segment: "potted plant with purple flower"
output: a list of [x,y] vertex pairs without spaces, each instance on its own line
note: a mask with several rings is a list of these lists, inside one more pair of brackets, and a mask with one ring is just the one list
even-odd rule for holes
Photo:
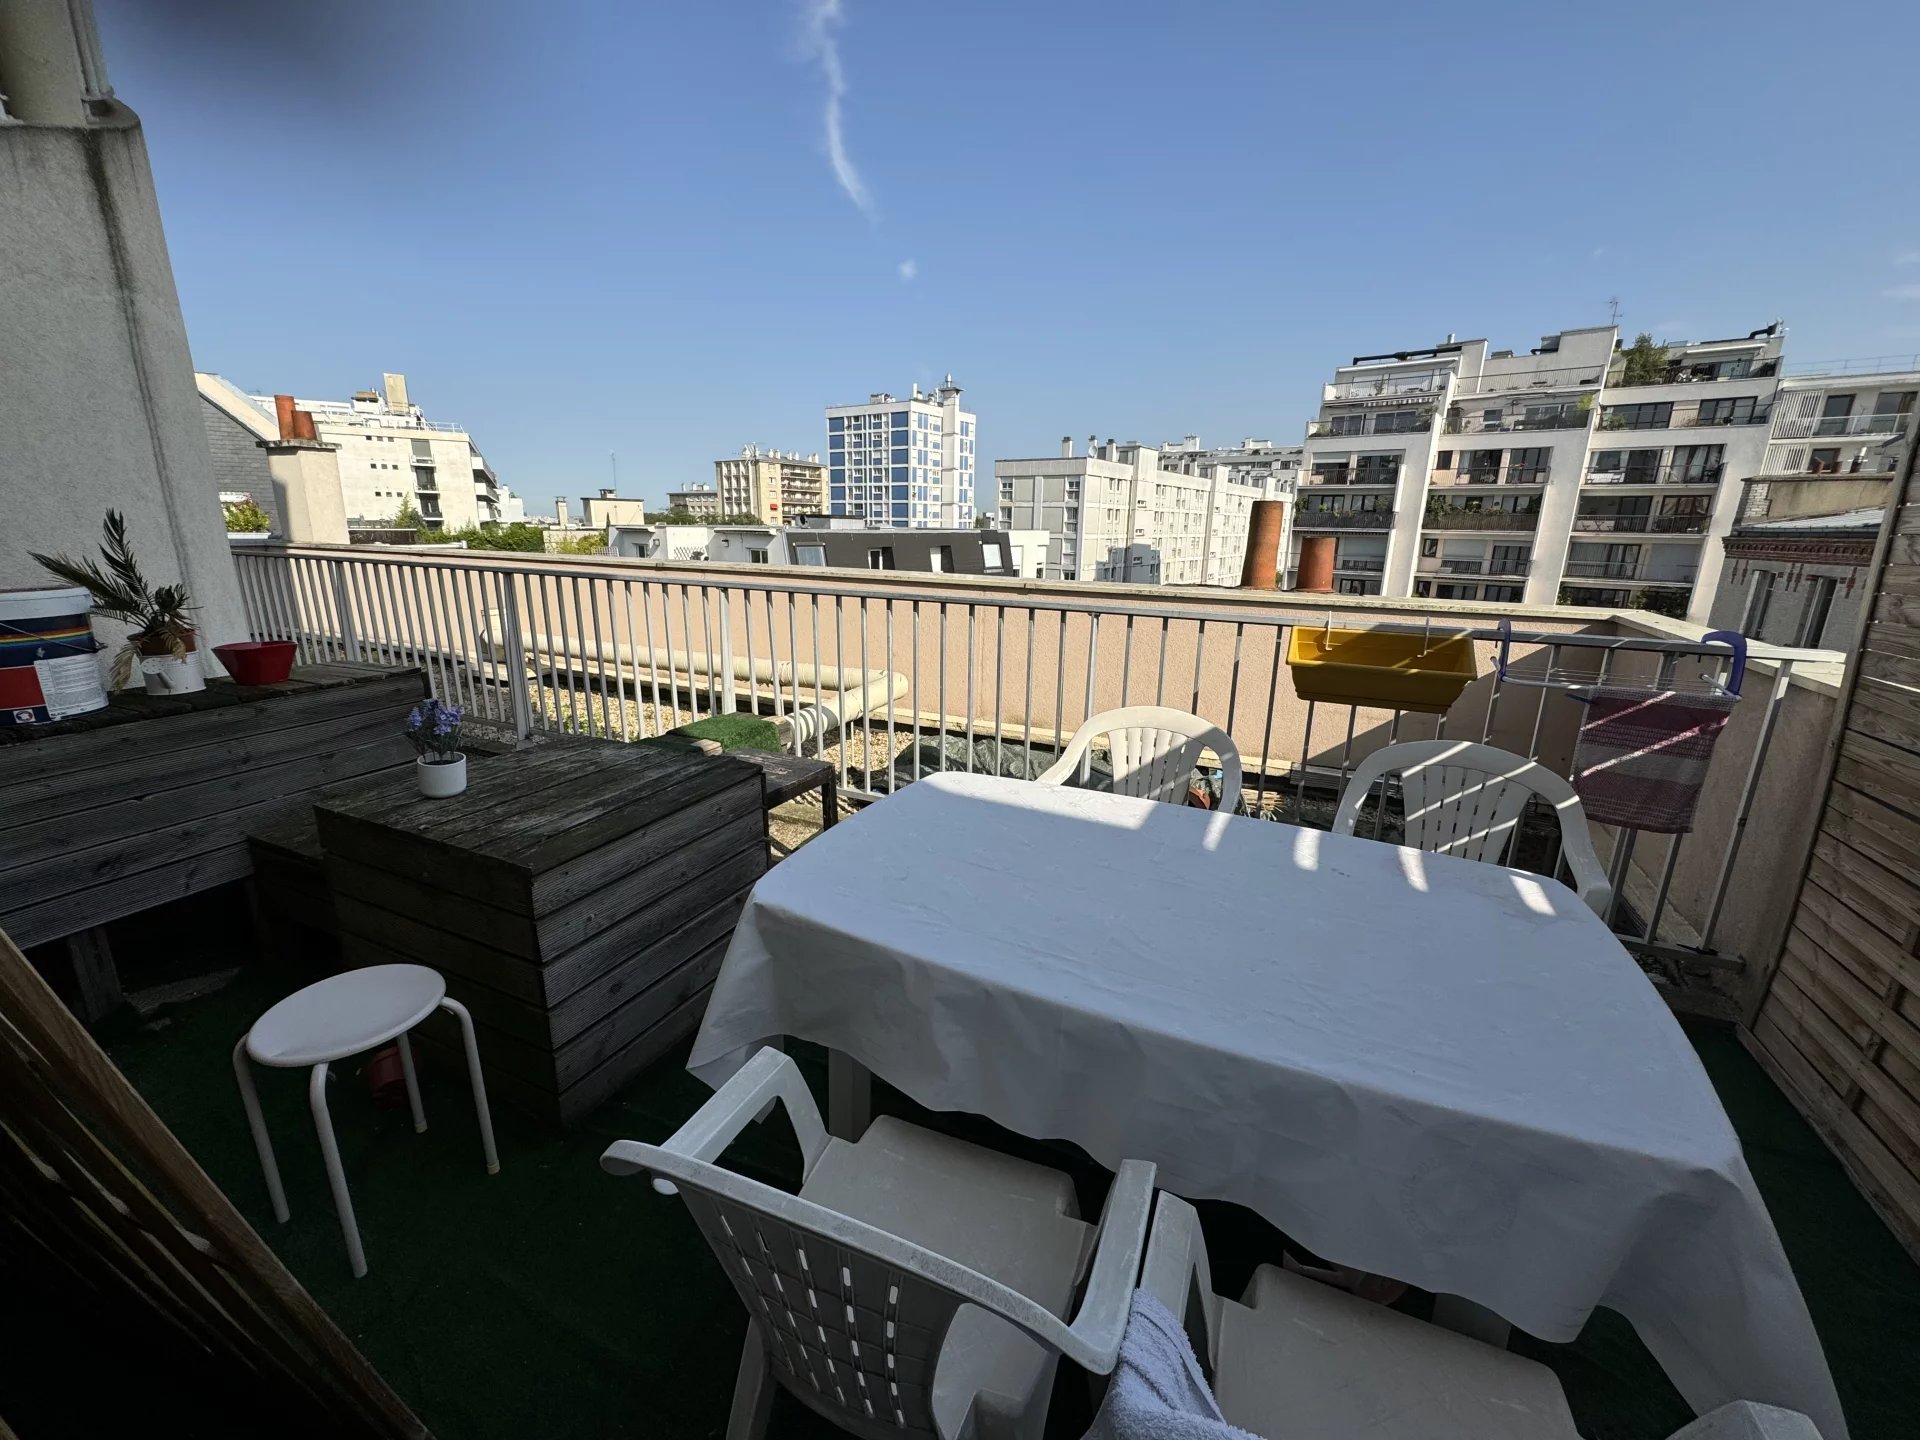
[[435,798],[445,798],[463,793],[467,782],[467,757],[460,747],[460,730],[463,714],[461,706],[444,704],[434,697],[411,709],[404,732],[418,755],[416,765],[419,787],[423,795]]

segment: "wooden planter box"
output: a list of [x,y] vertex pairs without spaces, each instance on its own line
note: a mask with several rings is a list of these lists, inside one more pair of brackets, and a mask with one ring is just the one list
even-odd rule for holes
[[[634,746],[574,741],[489,759],[473,768],[468,792],[448,800],[424,800],[409,776],[315,804],[315,814],[344,953],[350,964],[413,962],[435,967],[474,1016],[490,1090],[540,1117],[571,1125],[696,1026],[746,894],[767,866],[762,772],[747,762]],[[439,1044],[430,1024],[422,1033],[429,1050]]]

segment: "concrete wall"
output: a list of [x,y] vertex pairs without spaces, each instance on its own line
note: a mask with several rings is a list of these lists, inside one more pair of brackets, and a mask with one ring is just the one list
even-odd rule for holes
[[[8,511],[0,532],[0,585],[31,585],[42,576],[27,552],[77,552],[95,547],[106,510],[123,510],[143,565],[153,582],[184,580],[197,604],[203,656],[210,673],[218,673],[208,646],[244,637],[241,599],[215,491],[213,465],[143,137],[132,113],[123,110],[82,127],[0,124],[0,492]],[[97,621],[102,638],[118,638],[115,627]]]

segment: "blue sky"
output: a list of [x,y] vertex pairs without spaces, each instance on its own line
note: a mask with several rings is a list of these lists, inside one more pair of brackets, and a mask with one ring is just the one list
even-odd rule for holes
[[822,407],[955,374],[980,416],[980,460],[1052,453],[1060,436],[1297,440],[1331,367],[1352,354],[1431,344],[1450,331],[1523,348],[1549,330],[1604,322],[1617,295],[1624,329],[1701,339],[1788,320],[1790,359],[1920,353],[1920,170],[1903,59],[1920,46],[1920,8],[1910,4],[1392,5],[1056,0],[935,5],[859,0],[503,4],[495,0],[96,0],[115,90],[143,116],[195,362],[250,388],[337,397],[401,369],[430,415],[463,423],[530,509],[605,486],[613,451],[623,492],[657,499],[745,443],[824,450]]

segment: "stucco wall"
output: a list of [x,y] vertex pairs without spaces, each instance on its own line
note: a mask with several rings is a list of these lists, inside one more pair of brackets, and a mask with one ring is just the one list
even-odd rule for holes
[[[79,551],[96,545],[107,509],[123,510],[144,567],[154,582],[184,579],[196,601],[203,646],[244,637],[240,595],[217,502],[208,443],[143,139],[136,122],[117,129],[0,125],[0,491],[7,519],[0,527],[0,586],[33,584],[42,576],[29,551]],[[103,639],[118,638],[113,626],[99,622]]]

